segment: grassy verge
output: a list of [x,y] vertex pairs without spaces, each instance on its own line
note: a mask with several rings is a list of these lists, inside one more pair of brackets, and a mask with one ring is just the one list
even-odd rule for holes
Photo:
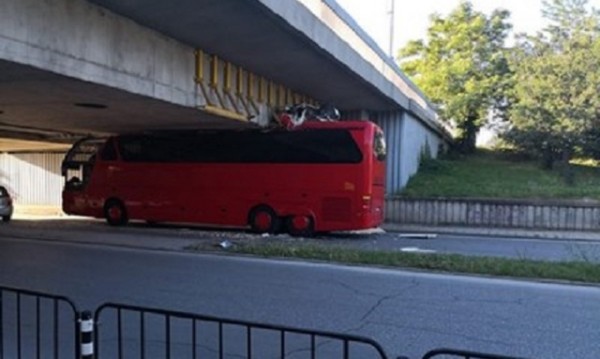
[[589,283],[600,283],[600,265],[584,261],[578,262],[547,262],[522,259],[512,259],[485,257],[479,257],[445,254],[424,254],[360,250],[334,246],[312,245],[269,244],[263,243],[261,244],[238,245],[232,248],[230,252],[248,254],[265,257],[310,259],[350,264],[373,265],[398,268],[412,268],[445,272],[499,276],[521,278],[530,278],[573,281]]
[[492,198],[562,198],[579,199],[583,198],[600,199],[600,168],[593,164],[573,164],[575,185],[567,185],[561,175],[559,170],[543,170],[537,162],[533,161],[520,159],[509,155],[487,151],[480,151],[476,154],[455,159],[427,160],[423,163],[418,174],[411,179],[402,194],[407,196],[418,197],[469,197]]

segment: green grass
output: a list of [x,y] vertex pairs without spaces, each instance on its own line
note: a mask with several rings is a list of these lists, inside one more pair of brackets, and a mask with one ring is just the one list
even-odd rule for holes
[[444,254],[422,254],[382,251],[372,251],[356,249],[350,249],[337,246],[277,244],[263,244],[239,245],[233,248],[232,252],[267,257],[309,259],[349,264],[372,265],[399,268],[412,268],[445,272],[511,277],[519,278],[572,281],[588,283],[600,283],[600,265],[585,261],[573,262],[547,262],[522,259],[512,259],[485,257],[479,257]]
[[476,154],[455,159],[428,160],[423,163],[418,174],[413,177],[401,194],[410,197],[468,197],[491,198],[559,198],[580,199],[584,198],[600,200],[600,167],[585,165],[573,165],[575,176],[575,185],[567,185],[561,176],[559,170],[543,170],[538,163],[487,151],[480,151]]

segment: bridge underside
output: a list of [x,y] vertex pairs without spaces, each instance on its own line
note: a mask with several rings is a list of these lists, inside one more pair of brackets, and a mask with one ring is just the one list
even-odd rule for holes
[[225,119],[210,115],[192,108],[188,108],[143,96],[133,94],[125,91],[72,78],[37,69],[30,66],[0,60],[0,133],[15,132],[48,134],[55,133],[58,139],[61,133],[67,136],[71,134],[97,134],[131,132],[148,129],[177,128],[225,127],[239,125],[238,121]]
[[[178,0],[174,2],[92,0],[95,5],[83,0],[75,1],[58,0],[51,3],[40,3],[36,0],[12,0],[0,4],[0,132],[2,138],[71,143],[74,137],[90,134],[118,133],[163,128],[215,128],[249,126],[248,113],[239,109],[253,107],[254,115],[264,119],[270,116],[269,109],[307,98],[315,101],[332,103],[343,110],[388,110],[400,108],[390,97],[350,68],[349,64],[376,72],[371,65],[354,53],[350,45],[342,41],[298,1],[286,1],[283,9],[302,19],[301,27],[314,29],[314,40],[271,9],[284,3],[267,4],[262,1]],[[206,80],[199,84],[197,49],[205,54],[203,66]],[[238,92],[228,103],[207,100],[206,86],[221,99]],[[199,109],[207,107],[225,107],[231,118]],[[236,90],[237,71],[243,71],[243,75]],[[0,151],[11,151],[11,146],[0,146]],[[332,45],[323,49],[323,41]]]
[[[298,1],[278,1],[271,5],[269,1],[251,0],[179,0],[167,2],[160,0],[91,0],[92,2],[193,47],[200,48],[209,53],[216,54],[224,59],[275,82],[282,84],[296,92],[306,94],[322,102],[331,102],[346,110],[368,109],[381,110],[399,108],[395,103],[356,73],[357,67],[373,65],[356,60],[353,70],[332,54],[342,51],[350,53],[355,51],[350,45],[339,40],[320,20],[314,16]],[[293,16],[300,19],[303,26],[312,29],[312,39],[289,23]],[[286,11],[286,20],[271,7],[280,6]],[[331,36],[328,48],[322,48],[318,41]]]

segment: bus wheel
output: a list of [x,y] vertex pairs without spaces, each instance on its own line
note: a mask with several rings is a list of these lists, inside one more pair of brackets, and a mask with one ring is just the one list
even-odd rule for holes
[[113,198],[112,200],[107,201],[104,207],[104,215],[106,220],[108,224],[113,226],[124,225],[128,222],[128,217],[126,209],[122,202]]
[[279,230],[280,224],[280,220],[279,218],[273,209],[265,205],[261,205],[256,207],[250,211],[248,219],[251,230],[256,233],[275,233]]
[[315,235],[314,228],[314,221],[312,217],[303,215],[298,215],[296,216],[292,216],[287,218],[286,225],[287,230],[290,235],[295,236],[311,237]]

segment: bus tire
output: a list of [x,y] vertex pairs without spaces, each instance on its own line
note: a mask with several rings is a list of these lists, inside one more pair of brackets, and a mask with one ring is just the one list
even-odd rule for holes
[[281,225],[281,221],[274,210],[270,207],[265,205],[259,205],[251,210],[248,217],[248,223],[250,226],[252,232],[257,233],[267,233],[272,234],[277,233]]
[[288,233],[293,236],[298,237],[312,237],[315,235],[314,224],[314,219],[310,216],[300,215],[295,216],[291,216],[286,219],[286,228]]
[[128,215],[126,209],[124,205],[120,200],[114,199],[109,199],[106,203],[104,207],[104,215],[106,220],[109,225],[114,226],[118,226],[127,224],[128,220]]
[[9,215],[4,215],[6,216],[2,216],[2,221],[5,222],[9,222],[11,220],[11,216]]

